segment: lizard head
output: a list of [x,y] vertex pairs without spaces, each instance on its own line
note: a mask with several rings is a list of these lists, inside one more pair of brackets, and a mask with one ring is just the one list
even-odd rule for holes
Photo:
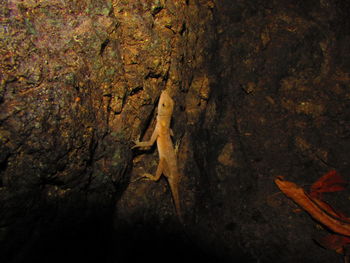
[[164,91],[162,91],[159,101],[158,108],[158,115],[163,116],[171,116],[173,111],[174,106],[174,102],[166,90]]

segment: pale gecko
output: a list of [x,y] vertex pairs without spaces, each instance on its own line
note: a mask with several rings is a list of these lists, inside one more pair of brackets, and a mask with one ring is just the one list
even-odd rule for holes
[[177,159],[176,154],[171,137],[173,133],[170,126],[172,115],[175,103],[166,90],[163,90],[159,99],[156,125],[152,135],[149,141],[136,141],[134,146],[131,148],[144,147],[151,147],[156,140],[159,156],[159,163],[155,175],[147,173],[142,176],[148,178],[153,181],[158,181],[162,174],[165,176],[169,184],[177,215],[182,223],[182,215],[180,207],[179,184],[181,176],[178,169]]

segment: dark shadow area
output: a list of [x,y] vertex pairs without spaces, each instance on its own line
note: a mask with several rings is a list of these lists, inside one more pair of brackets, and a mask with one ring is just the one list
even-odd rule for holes
[[24,249],[20,251],[12,251],[12,258],[2,258],[1,262],[12,263],[44,263],[48,262],[52,263],[89,262],[114,263],[121,262],[151,262],[155,263],[162,262],[220,262],[224,263],[229,262],[255,262],[241,252],[237,252],[237,257],[233,258],[229,258],[224,255],[219,255],[215,249],[209,247],[204,249],[199,247],[198,241],[190,239],[184,232],[179,229],[173,232],[168,229],[164,231],[152,224],[146,225],[136,225],[132,228],[119,229],[117,232],[108,223],[97,220],[92,220],[78,225],[65,227],[63,226],[57,226],[51,229],[46,229],[40,232],[40,236],[37,236],[27,243]]
[[12,263],[47,262],[57,263],[60,262],[113,262],[111,253],[113,241],[113,234],[111,220],[111,213],[102,213],[97,216],[91,215],[85,218],[83,209],[72,212],[70,217],[69,213],[64,216],[59,216],[59,219],[53,217],[52,211],[46,212],[46,216],[51,218],[51,220],[37,216],[36,220],[32,219],[27,220],[27,225],[23,220],[10,227],[7,236],[13,235],[7,239],[7,244],[2,243],[0,250],[1,251],[0,262]]
[[141,261],[160,262],[234,262],[252,262],[249,257],[243,254],[243,252],[237,252],[237,257],[231,258],[217,252],[215,247],[206,247],[198,240],[194,239],[184,232],[184,228],[179,225],[172,228],[161,226],[157,227],[157,224],[151,223],[147,225],[140,224],[130,228],[126,228],[118,230],[115,235],[116,241],[114,244],[118,247],[113,250],[118,256],[118,260],[122,260],[119,262],[137,262]]

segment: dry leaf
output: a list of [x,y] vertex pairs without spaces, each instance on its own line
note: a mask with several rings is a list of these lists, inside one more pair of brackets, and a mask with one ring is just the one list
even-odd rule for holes
[[310,189],[310,193],[311,197],[321,199],[321,194],[327,192],[332,192],[341,191],[345,190],[345,185],[346,187],[347,183],[335,170],[332,170],[327,173],[323,176],[318,179],[311,187]]
[[344,254],[344,247],[349,244],[350,244],[350,238],[334,234],[330,234],[316,241],[325,248],[333,250],[340,254]]
[[346,236],[350,236],[350,219],[340,217],[329,205],[317,198],[313,198],[308,194],[302,188],[291,182],[286,181],[279,177],[274,180],[276,184],[284,194],[290,198],[313,217],[316,220],[327,227],[334,232]]

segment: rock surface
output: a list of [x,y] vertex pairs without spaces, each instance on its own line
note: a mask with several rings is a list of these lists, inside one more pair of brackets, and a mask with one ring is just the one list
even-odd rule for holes
[[[297,207],[279,192],[272,179],[281,175],[306,187],[330,169],[335,169],[346,178],[349,172],[350,130],[349,90],[350,80],[350,20],[347,13],[350,7],[347,1],[307,1],[181,0],[177,1],[161,0],[130,1],[116,0],[42,0],[38,1],[1,0],[0,40],[0,262],[118,262],[151,259],[155,262],[210,259],[219,262],[231,262],[238,259],[242,262],[337,262],[341,257],[334,252],[322,249],[314,241],[315,237],[328,233],[305,214],[292,212]],[[180,192],[185,222],[182,226],[175,215],[169,188],[163,177],[158,183],[137,179],[145,172],[154,173],[158,163],[156,146],[148,151],[131,150],[132,140],[149,138],[154,128],[157,102],[160,92],[167,88],[176,102],[173,118],[174,141],[179,145],[178,159],[182,177]],[[348,213],[348,191],[328,198],[336,208]]]

